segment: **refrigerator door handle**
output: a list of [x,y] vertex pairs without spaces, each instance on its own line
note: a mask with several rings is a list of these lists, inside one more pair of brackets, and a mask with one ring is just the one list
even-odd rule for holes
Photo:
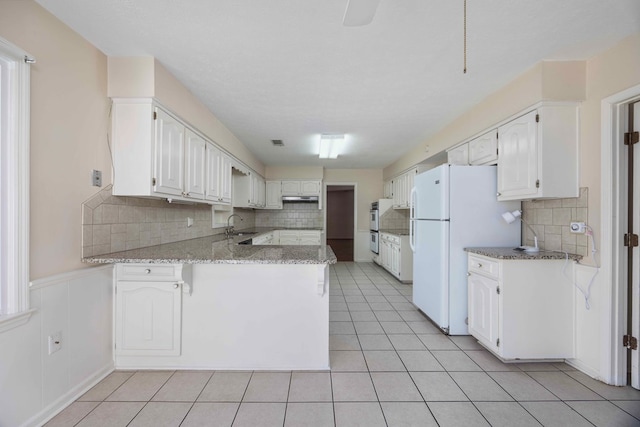
[[414,228],[414,220],[410,218],[409,225],[409,244],[411,249],[414,254],[415,252],[415,245],[414,241],[415,237]]
[[417,194],[416,188],[415,186],[411,188],[409,201],[410,205],[410,221],[415,219],[416,194]]

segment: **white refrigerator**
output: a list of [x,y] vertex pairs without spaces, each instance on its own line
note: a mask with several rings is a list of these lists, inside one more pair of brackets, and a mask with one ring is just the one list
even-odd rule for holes
[[467,318],[467,258],[464,247],[516,247],[520,245],[521,227],[516,224],[508,224],[502,220],[501,213],[521,208],[519,202],[497,202],[496,166],[462,166],[445,164],[416,176],[411,194],[410,217],[410,244],[413,251],[413,303],[448,335],[468,335]]

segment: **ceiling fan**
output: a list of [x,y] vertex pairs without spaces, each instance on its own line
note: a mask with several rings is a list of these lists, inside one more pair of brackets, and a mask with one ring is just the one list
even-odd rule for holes
[[343,25],[348,27],[363,26],[371,23],[375,15],[380,0],[348,0],[348,1],[343,20]]

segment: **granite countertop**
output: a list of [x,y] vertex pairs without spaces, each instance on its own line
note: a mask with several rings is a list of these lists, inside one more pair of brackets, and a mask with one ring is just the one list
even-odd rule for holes
[[[271,228],[263,227],[237,231],[251,232],[255,230],[256,234],[237,236],[229,238],[221,234],[142,248],[83,258],[82,261],[88,263],[155,263],[220,264],[334,264],[338,261],[331,247],[324,245],[302,245],[298,246],[262,245],[238,245],[239,242],[255,237],[273,230],[281,230],[286,228]],[[299,228],[307,231],[312,228]]]
[[380,232],[394,235],[403,236],[409,235],[409,230],[407,229],[381,229]]
[[[511,247],[506,248],[484,247],[475,247],[471,248],[465,248],[465,251],[476,254],[492,258],[510,260],[561,260],[566,259],[567,255],[563,252],[541,250],[537,253],[533,253],[522,251],[518,251]],[[568,253],[568,256],[570,260],[578,261],[584,258],[580,255]]]

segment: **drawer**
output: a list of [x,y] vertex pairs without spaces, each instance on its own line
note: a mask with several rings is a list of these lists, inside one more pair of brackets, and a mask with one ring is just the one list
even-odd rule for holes
[[181,270],[170,264],[165,265],[151,264],[118,264],[117,269],[117,280],[151,281],[173,281],[181,279]]
[[468,271],[473,272],[480,273],[490,277],[499,278],[499,262],[492,260],[486,258],[469,255],[468,260]]

